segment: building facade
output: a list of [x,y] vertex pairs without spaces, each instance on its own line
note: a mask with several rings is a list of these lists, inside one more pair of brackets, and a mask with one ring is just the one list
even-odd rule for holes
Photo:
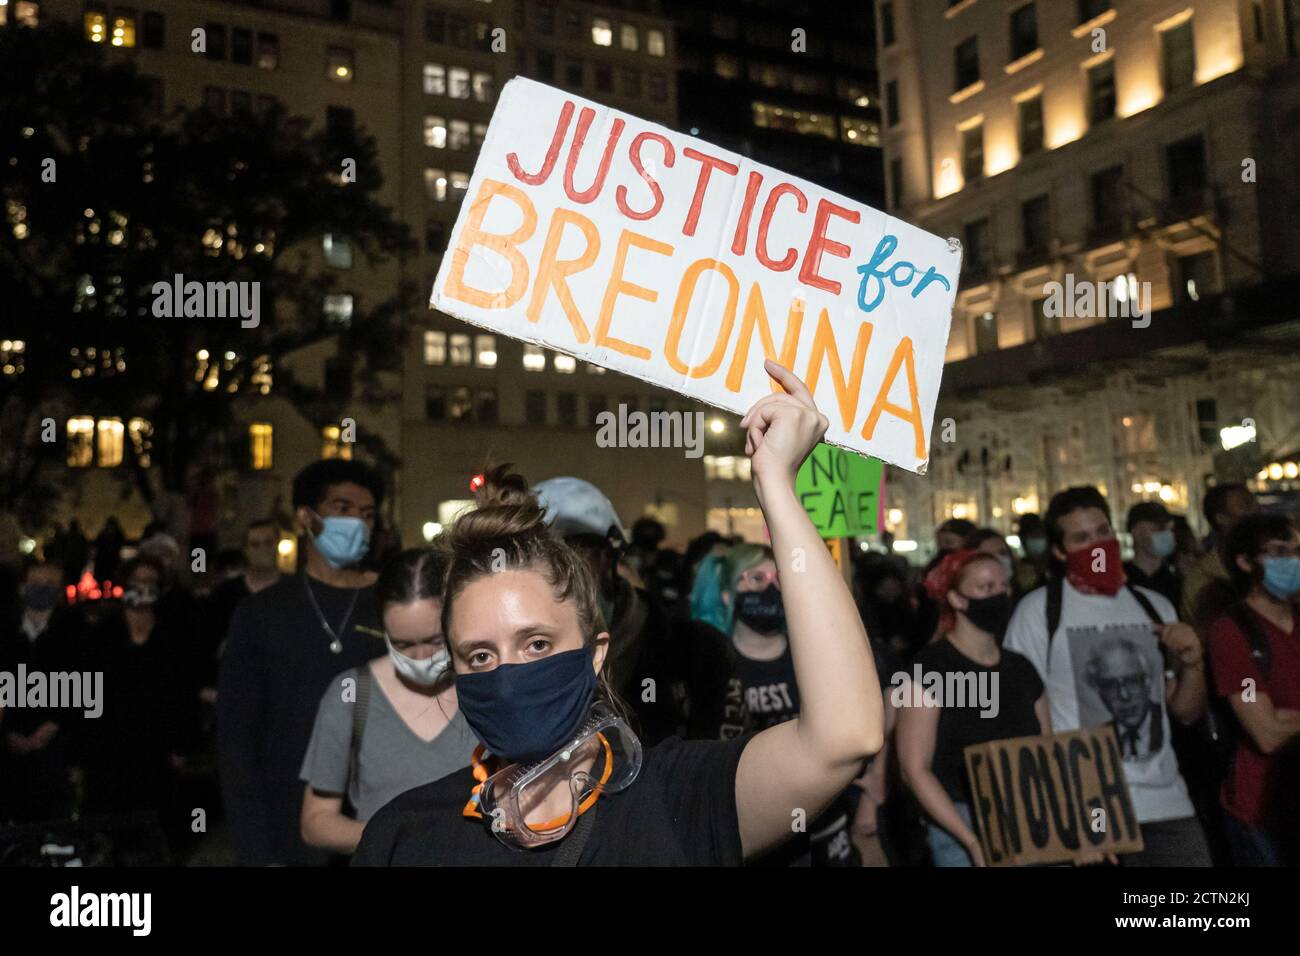
[[1290,224],[1300,212],[1300,196],[1288,179],[1300,158],[1294,123],[1300,118],[1300,11],[1292,0],[1061,0],[1028,2],[881,0],[876,9],[890,211],[928,230],[963,241],[964,261],[927,477],[890,470],[889,514],[899,539],[928,543],[938,522],[956,516],[1012,532],[1017,514],[1044,511],[1052,492],[1086,482],[1104,489],[1118,518],[1135,502],[1156,498],[1200,524],[1200,502],[1208,482],[1249,479],[1285,506],[1300,455],[1300,413],[1292,385],[1300,372],[1299,237]]

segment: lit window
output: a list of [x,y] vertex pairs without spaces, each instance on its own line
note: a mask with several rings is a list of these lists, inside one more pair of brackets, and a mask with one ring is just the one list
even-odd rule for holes
[[598,365],[587,363],[586,365],[586,369],[589,374],[605,374],[607,370],[603,367]]
[[833,139],[837,138],[836,124],[832,115],[785,107],[754,101],[752,105],[753,122],[756,127],[813,135],[818,135]]
[[447,336],[445,332],[428,330],[424,334],[424,361],[426,365],[444,365],[447,361]]
[[546,359],[544,350],[540,346],[526,344],[524,347],[523,358],[523,368],[527,371],[544,371],[546,364]]
[[594,18],[592,21],[592,41],[595,45],[607,47],[612,45],[612,27],[608,20],[600,18]]
[[879,124],[851,117],[840,117],[841,138],[845,141],[856,145],[880,147]]
[[488,127],[485,123],[476,123],[473,127],[473,145],[476,147],[481,147],[485,139]]
[[352,443],[342,440],[342,433],[339,425],[327,425],[322,430],[322,452],[321,457],[325,459],[337,459],[351,460],[353,456],[352,451]]
[[629,24],[622,24],[620,28],[620,44],[623,50],[636,51],[639,45],[639,34],[636,26]]
[[354,55],[351,49],[340,47],[330,47],[327,54],[327,78],[339,82],[351,82],[354,77]]
[[273,466],[273,426],[269,423],[250,423],[249,428],[249,438],[250,458],[249,465],[252,470],[270,470]]
[[[87,40],[96,43],[104,43],[107,38],[107,15],[101,11],[88,11],[84,15],[85,36]],[[0,4],[0,18],[6,12],[4,4]]]
[[278,68],[279,56],[279,43],[277,34],[265,33],[257,33],[257,59],[256,64],[258,68],[266,70],[274,70]]
[[124,448],[124,425],[119,417],[100,419],[97,423],[96,440],[97,463],[99,467],[104,468],[116,467],[122,463]]
[[449,127],[450,133],[447,139],[447,145],[454,150],[464,150],[470,148],[470,124],[463,120],[452,120]]
[[134,14],[124,11],[114,12],[111,37],[111,45],[124,48],[135,47],[136,43],[136,23]]
[[651,56],[662,57],[666,55],[666,47],[665,36],[662,30],[651,29],[647,31],[647,51]]
[[451,334],[450,339],[450,357],[452,366],[470,366],[472,359],[471,343],[469,334]]
[[452,200],[457,201],[461,200],[468,188],[469,174],[462,172],[452,172],[450,175],[450,181],[453,192]]
[[472,84],[473,99],[478,102],[491,102],[494,97],[495,82],[493,74],[482,71],[473,73]]
[[426,63],[423,69],[423,86],[425,94],[436,95],[446,95],[446,69],[442,64]]
[[[18,24],[29,27],[36,27],[39,23],[39,4],[35,2],[25,2],[21,1],[15,4],[14,19]],[[0,23],[4,22],[3,15],[6,8],[0,4]]]
[[718,53],[713,56],[713,67],[715,75],[724,79],[737,79],[740,75],[740,59],[732,54]]
[[448,78],[447,95],[455,99],[468,99],[470,95],[470,71],[463,68],[452,68],[449,72]]
[[496,368],[497,361],[496,340],[494,335],[476,335],[475,340],[475,365],[480,368]]
[[440,202],[446,200],[447,190],[447,180],[445,171],[440,169],[428,167],[424,170],[424,176],[427,196],[431,199]]
[[67,464],[71,467],[89,468],[93,462],[94,450],[94,432],[95,424],[93,418],[83,416],[69,419],[67,423]]
[[327,325],[346,327],[350,326],[353,314],[353,296],[349,294],[335,293],[325,295],[323,309]]
[[438,116],[424,116],[424,141],[426,146],[439,149],[445,148],[447,139],[447,128],[445,119]]
[[24,370],[25,344],[24,340],[2,340],[0,344],[0,372],[6,377],[21,375]]
[[352,247],[350,241],[343,237],[332,234],[326,234],[323,238],[323,248],[325,260],[329,265],[339,268],[351,268],[353,259],[352,254]]
[[566,374],[571,374],[575,372],[576,368],[576,360],[571,356],[563,354],[555,354],[553,362],[555,371]]
[[127,427],[131,442],[134,455],[140,467],[147,468],[151,467],[151,443],[153,431],[152,424],[148,420],[136,417],[129,420]]

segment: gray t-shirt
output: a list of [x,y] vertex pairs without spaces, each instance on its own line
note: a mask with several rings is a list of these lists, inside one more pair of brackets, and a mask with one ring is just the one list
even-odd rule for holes
[[459,708],[446,728],[430,742],[424,741],[404,722],[372,675],[367,717],[362,736],[358,764],[358,779],[349,781],[354,689],[345,698],[343,680],[356,677],[351,668],[333,677],[322,698],[299,777],[314,789],[327,794],[342,794],[345,788],[359,820],[364,822],[396,796],[469,766],[477,740]]

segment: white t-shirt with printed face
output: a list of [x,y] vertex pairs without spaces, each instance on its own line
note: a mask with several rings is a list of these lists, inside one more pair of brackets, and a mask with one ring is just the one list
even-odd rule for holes
[[[1045,586],[1026,595],[1017,607],[1006,633],[1005,646],[1026,656],[1041,675],[1048,695],[1053,731],[1059,732],[1113,725],[1119,743],[1125,775],[1138,821],[1144,823],[1191,817],[1194,811],[1170,741],[1170,724],[1165,701],[1165,658],[1149,617],[1125,586],[1113,597],[1083,594],[1064,582],[1060,624],[1048,652]],[[1165,597],[1142,587],[1141,591],[1159,616],[1168,623],[1177,619],[1174,609]]]

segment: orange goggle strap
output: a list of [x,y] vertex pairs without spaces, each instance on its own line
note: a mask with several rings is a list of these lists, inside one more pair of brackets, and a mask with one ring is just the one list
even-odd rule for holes
[[[482,788],[489,776],[488,770],[484,761],[485,747],[480,743],[474,750],[471,760],[473,777],[478,782],[472,789],[470,799],[462,810],[462,816],[481,819],[483,815],[479,805]],[[613,762],[611,745],[603,734],[597,734],[604,748],[605,764],[600,780],[600,785],[584,800],[578,805],[578,816],[590,809],[600,797],[602,788],[612,774]],[[568,822],[570,814],[530,827],[544,831],[557,829]]]

